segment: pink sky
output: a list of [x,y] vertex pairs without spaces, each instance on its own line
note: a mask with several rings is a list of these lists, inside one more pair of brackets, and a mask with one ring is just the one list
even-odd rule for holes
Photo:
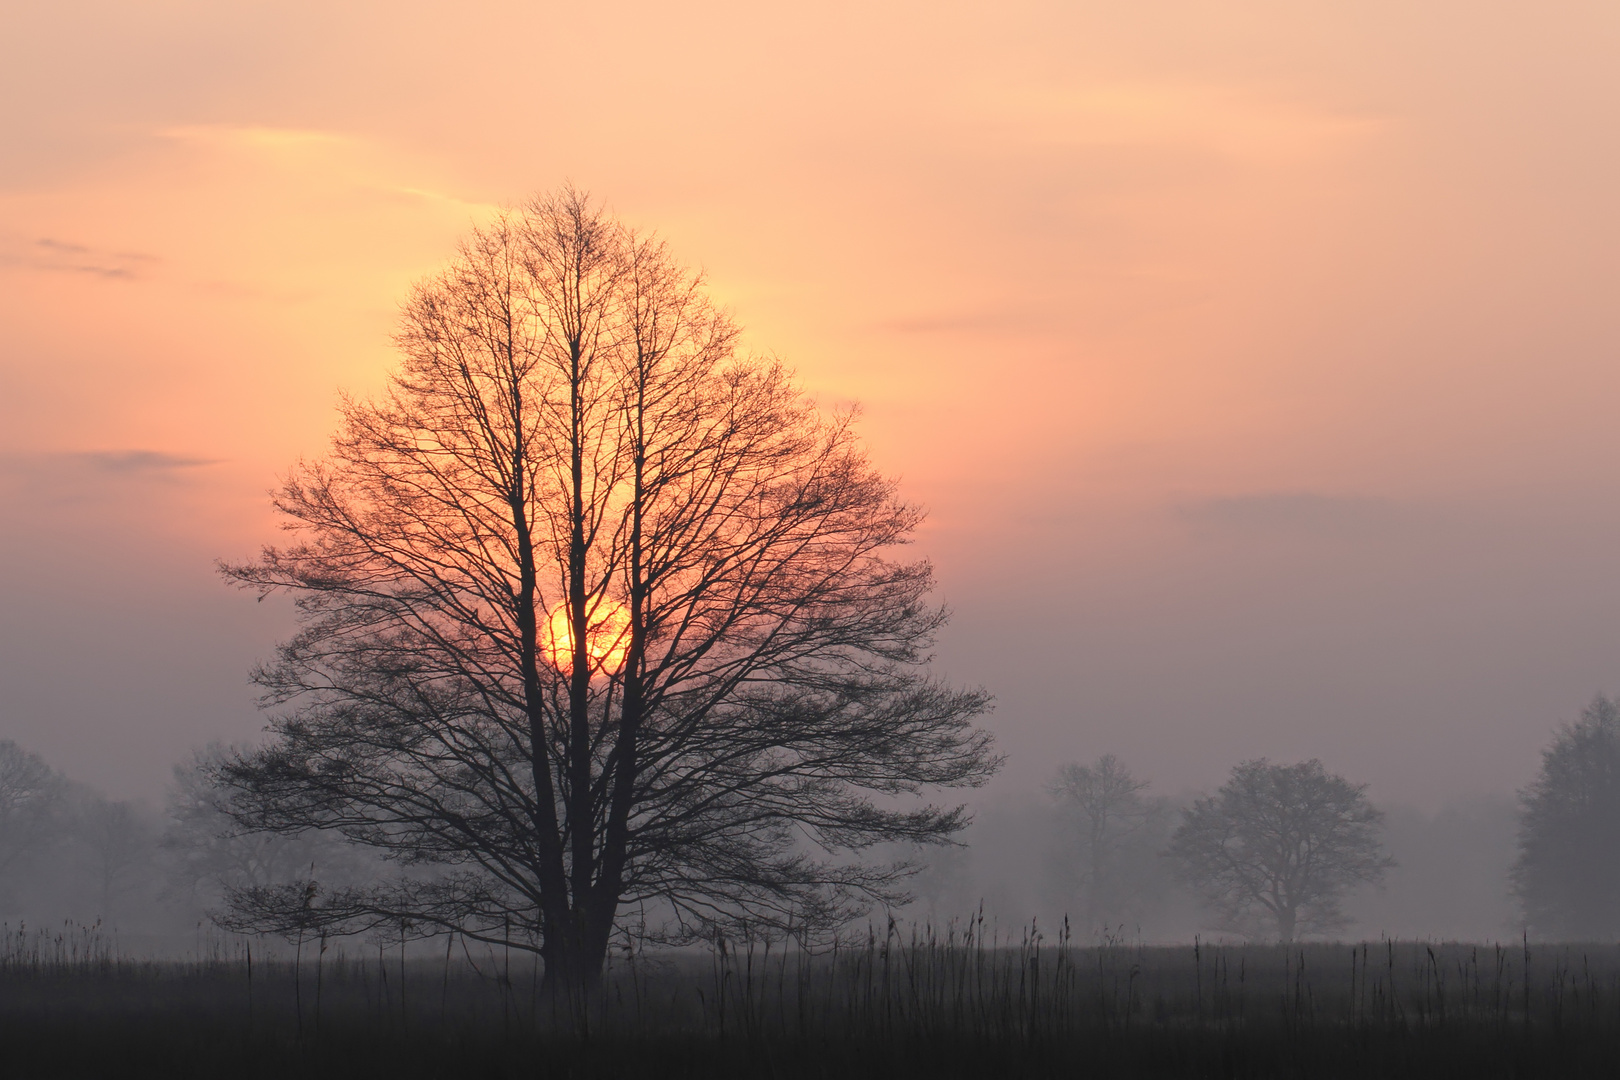
[[1213,784],[1241,757],[1320,758],[1390,799],[1421,803],[1524,784],[1550,731],[1599,690],[1620,690],[1614,417],[1620,397],[1616,295],[1620,11],[1607,4],[1044,3],[550,5],[296,4],[12,4],[0,28],[0,731],[116,795],[155,794],[190,745],[258,730],[244,671],[288,627],[286,612],[226,592],[210,568],[275,536],[262,493],[292,460],[322,452],[337,392],[380,385],[395,305],[491,207],[571,179],[702,267],[757,349],[784,356],[825,402],[861,401],[873,455],[933,512],[922,540],[957,616],[939,652],[943,672],[996,691],[1008,790],[1037,783],[1060,761],[1115,751],[1167,792]]

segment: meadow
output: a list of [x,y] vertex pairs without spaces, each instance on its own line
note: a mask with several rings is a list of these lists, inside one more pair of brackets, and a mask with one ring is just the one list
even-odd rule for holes
[[1612,1076],[1620,1066],[1620,945],[1379,943],[1150,946],[1114,939],[1085,945],[1033,927],[1007,934],[976,919],[945,927],[882,925],[811,951],[768,941],[717,941],[707,950],[617,953],[599,989],[574,999],[545,994],[527,954],[442,937],[418,943],[407,957],[388,942],[307,940],[269,955],[267,942],[208,937],[187,960],[146,960],[123,955],[112,937],[86,927],[8,930],[0,954],[0,1074],[9,1077],[193,1076],[532,1077],[1540,1077]]

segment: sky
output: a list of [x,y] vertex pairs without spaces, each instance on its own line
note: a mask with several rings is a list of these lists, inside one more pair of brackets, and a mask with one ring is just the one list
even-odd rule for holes
[[746,327],[749,349],[782,357],[827,406],[859,401],[871,454],[931,516],[917,539],[954,614],[935,659],[942,676],[991,689],[1005,769],[987,798],[1035,792],[1060,763],[1114,752],[1167,795],[1215,787],[1237,760],[1320,758],[1383,801],[1427,808],[1522,787],[1551,734],[1598,692],[1620,691],[1620,478],[1612,436],[1619,399],[1620,9],[1609,3],[1384,2],[710,3],[23,2],[0,6],[0,731],[112,796],[160,799],[172,765],[204,741],[253,739],[263,726],[246,674],[293,625],[289,608],[227,590],[212,568],[278,538],[265,493],[292,463],[324,452],[339,392],[374,393],[393,363],[387,340],[406,290],[495,208],[571,181],[670,243]]

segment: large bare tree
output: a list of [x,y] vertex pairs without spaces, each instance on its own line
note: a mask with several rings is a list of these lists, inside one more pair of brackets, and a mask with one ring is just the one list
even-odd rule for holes
[[1393,862],[1381,850],[1382,813],[1365,798],[1365,787],[1326,771],[1318,759],[1294,765],[1273,764],[1262,758],[1240,763],[1213,797],[1201,798],[1185,811],[1168,848],[1182,877],[1217,915],[1221,928],[1242,931],[1268,927],[1285,943],[1294,940],[1297,934],[1337,929],[1347,924],[1341,905],[1344,893],[1354,884],[1380,881]]
[[927,789],[981,784],[998,763],[975,720],[987,698],[938,683],[924,668],[944,610],[929,601],[930,565],[893,558],[922,517],[866,459],[846,414],[821,414],[776,363],[739,356],[736,327],[658,241],[620,226],[573,190],[537,199],[473,232],[448,268],[413,291],[396,340],[404,361],[381,399],[347,402],[330,455],[293,471],[274,499],[295,539],[223,572],[246,588],[296,595],[302,627],[255,676],[273,713],[271,742],[220,769],[239,827],[283,831],[333,829],[403,865],[389,883],[365,890],[245,889],[233,895],[243,923],[296,925],[315,908],[354,926],[397,919],[537,948],[553,986],[590,984],[626,911],[649,933],[680,938],[735,919],[786,927],[836,922],[874,899],[902,899],[906,865],[862,863],[855,855],[878,841],[941,842],[966,824],[962,807],[929,804]]

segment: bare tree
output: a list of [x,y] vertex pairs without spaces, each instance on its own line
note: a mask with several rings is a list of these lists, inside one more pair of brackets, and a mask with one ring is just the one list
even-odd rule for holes
[[1299,934],[1332,930],[1348,924],[1341,910],[1342,895],[1354,884],[1379,881],[1394,862],[1382,853],[1380,843],[1383,814],[1366,800],[1364,787],[1327,772],[1317,759],[1295,765],[1273,765],[1263,758],[1236,765],[1228,782],[1212,797],[1198,799],[1183,815],[1168,848],[1182,878],[1220,918],[1222,928],[1248,932],[1260,924],[1270,924],[1283,942],[1292,941]]
[[[1142,797],[1149,784],[1134,777],[1116,755],[1104,754],[1091,764],[1070,763],[1061,767],[1047,790],[1073,824],[1079,857],[1078,891],[1081,899],[1084,925],[1093,929],[1128,914],[1141,867],[1130,857],[1136,853],[1156,858],[1155,841],[1162,842],[1163,832],[1152,829],[1169,812],[1161,803]],[[1146,839],[1153,847],[1141,844]]]
[[87,853],[97,906],[95,910],[97,917],[112,922],[137,910],[144,888],[153,877],[157,844],[156,830],[137,806],[129,802],[108,800],[93,792],[87,792],[77,800],[72,823],[74,837]]
[[[633,907],[656,935],[680,939],[732,920],[795,928],[846,918],[871,899],[902,901],[905,864],[865,865],[853,856],[877,842],[934,843],[964,827],[964,809],[915,801],[929,788],[980,784],[996,766],[987,734],[972,725],[988,699],[935,682],[923,666],[944,611],[929,602],[930,565],[892,559],[922,518],[865,459],[847,414],[822,416],[775,363],[738,356],[736,328],[660,243],[621,227],[571,190],[503,215],[472,234],[448,269],[413,292],[396,339],[404,362],[380,401],[345,401],[342,427],[326,460],[296,469],[275,500],[296,540],[224,573],[261,594],[287,589],[298,598],[303,627],[255,677],[275,713],[272,744],[222,767],[236,821],[273,832],[330,828],[413,869],[384,887],[323,893],[320,908],[353,926],[404,919],[490,941],[525,935],[543,957],[553,987],[595,980],[621,913]],[[269,929],[291,894],[245,890],[237,907]]]
[[12,740],[0,740],[0,903],[9,903],[14,879],[26,860],[49,842],[61,826],[61,813],[67,789],[66,781],[37,755],[24,749]]
[[1568,939],[1591,940],[1612,939],[1620,929],[1620,775],[1620,703],[1600,695],[1585,709],[1579,721],[1560,730],[1544,753],[1539,776],[1520,795],[1519,853],[1512,870],[1512,880],[1528,926],[1540,934]]

